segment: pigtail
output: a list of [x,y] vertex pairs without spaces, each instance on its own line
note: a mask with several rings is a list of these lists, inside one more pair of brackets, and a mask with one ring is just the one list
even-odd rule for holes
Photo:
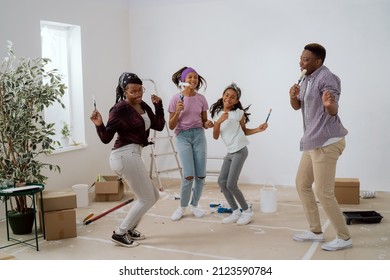
[[242,107],[241,102],[239,102],[237,103],[241,106],[239,108],[243,110],[244,111],[245,123],[248,123],[249,121],[249,115],[251,115],[248,111],[251,105],[247,106],[249,107],[243,108]]
[[211,105],[210,110],[211,117],[214,118],[214,116],[220,112],[223,108],[223,99],[221,98],[219,99],[215,102],[215,103]]
[[189,67],[183,67],[180,69],[172,75],[172,80],[175,85],[179,88],[180,88],[179,85],[180,82],[181,74],[183,71],[184,70]]
[[205,92],[207,88],[207,83],[205,79],[200,75],[198,73],[198,77],[199,81],[198,85],[196,89],[198,90],[203,87],[204,87],[203,93],[204,92]]

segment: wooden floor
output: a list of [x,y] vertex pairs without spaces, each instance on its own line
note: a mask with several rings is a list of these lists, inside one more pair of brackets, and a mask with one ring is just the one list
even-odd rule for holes
[[[99,214],[119,204],[121,202],[94,202],[94,192],[90,192],[90,203],[87,208],[77,208],[77,237],[52,241],[39,240],[40,252],[26,245],[18,245],[1,249],[0,252],[21,260],[185,260],[352,260],[390,260],[390,192],[377,192],[375,198],[361,199],[359,205],[341,205],[343,211],[374,210],[383,216],[382,222],[373,224],[353,223],[348,226],[353,238],[353,248],[334,252],[323,251],[319,242],[297,242],[292,240],[293,234],[307,229],[307,225],[297,193],[293,187],[277,187],[277,211],[273,213],[261,213],[259,202],[261,186],[241,185],[244,194],[252,205],[255,213],[254,220],[246,226],[228,225],[222,224],[221,220],[229,214],[216,213],[216,208],[209,207],[210,203],[226,203],[217,185],[211,182],[206,184],[200,204],[206,215],[202,218],[196,218],[188,212],[181,221],[171,221],[170,217],[180,202],[174,198],[179,196],[179,181],[167,179],[164,183],[164,192],[160,192],[160,199],[144,217],[138,228],[148,237],[136,248],[127,248],[118,246],[109,240],[113,230],[125,216],[131,204],[125,206],[88,225],[84,225],[82,221],[90,213]],[[332,240],[335,236],[335,232],[321,209],[322,222],[326,241]],[[7,244],[5,233],[5,223],[3,219],[0,223],[0,245]],[[127,192],[123,200],[132,196],[132,192]]]

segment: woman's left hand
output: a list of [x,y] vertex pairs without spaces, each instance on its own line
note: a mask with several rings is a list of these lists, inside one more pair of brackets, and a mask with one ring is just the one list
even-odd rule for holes
[[161,98],[156,95],[152,94],[151,97],[151,99],[152,103],[156,104],[160,102],[161,100]]

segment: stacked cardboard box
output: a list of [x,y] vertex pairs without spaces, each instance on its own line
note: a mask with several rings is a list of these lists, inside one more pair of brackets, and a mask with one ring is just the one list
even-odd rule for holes
[[119,176],[98,176],[98,178],[96,182],[95,183],[95,201],[99,202],[112,201],[119,201],[123,198],[124,194],[124,190],[127,185],[125,181],[117,177]]
[[358,178],[336,178],[335,183],[335,195],[337,200],[339,204],[359,204],[360,202],[360,183]]
[[[75,209],[77,206],[76,194],[71,191],[55,191],[51,192],[47,191],[44,191],[42,197],[38,196],[38,205],[41,206],[41,198],[43,203],[44,217],[45,234],[46,240],[55,240],[69,238],[77,236],[76,221],[76,213]],[[42,212],[40,208],[40,219],[42,222]]]

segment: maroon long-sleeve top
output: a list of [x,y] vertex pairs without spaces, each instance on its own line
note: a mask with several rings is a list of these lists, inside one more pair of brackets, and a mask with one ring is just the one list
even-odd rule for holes
[[148,140],[150,129],[153,129],[158,131],[162,131],[165,125],[164,111],[163,108],[162,101],[154,104],[155,110],[155,114],[149,105],[142,100],[141,106],[148,115],[151,121],[151,127],[145,131],[145,123],[141,115],[126,101],[122,100],[114,105],[110,110],[107,125],[102,124],[102,125],[96,127],[98,135],[103,143],[108,144],[113,138],[116,132],[118,135],[113,148],[114,149],[130,144],[139,144],[145,147],[151,143]]

